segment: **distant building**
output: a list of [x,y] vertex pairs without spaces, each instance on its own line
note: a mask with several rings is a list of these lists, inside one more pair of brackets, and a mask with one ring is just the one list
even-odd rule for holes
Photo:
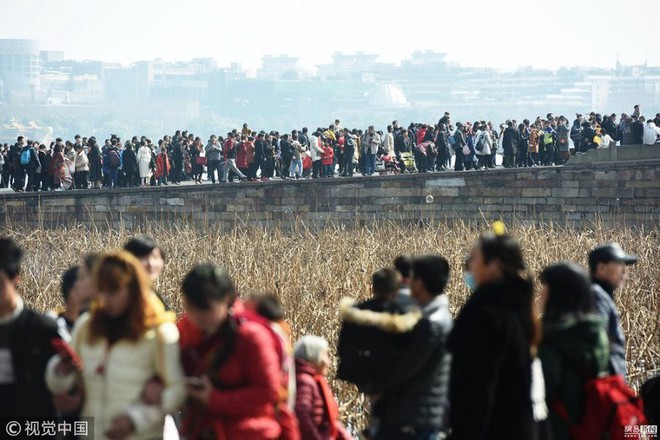
[[0,96],[0,100],[15,101],[30,99],[39,87],[40,83],[40,59],[39,42],[35,40],[15,39],[0,39],[0,82],[2,85],[2,92],[4,96]]
[[297,80],[300,72],[298,66],[299,58],[287,56],[286,55],[274,56],[267,55],[262,58],[262,67],[257,72],[257,79],[274,80]]

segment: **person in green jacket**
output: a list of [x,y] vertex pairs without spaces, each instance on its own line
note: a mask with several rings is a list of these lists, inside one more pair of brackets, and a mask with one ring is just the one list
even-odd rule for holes
[[[545,379],[547,405],[550,410],[550,422],[554,440],[571,440],[569,426],[580,421],[583,410],[583,386],[589,380],[608,373],[609,343],[603,320],[595,314],[595,308],[588,275],[585,269],[575,263],[557,263],[545,268],[540,275],[542,286],[541,301],[540,305],[543,311],[543,339],[539,348],[539,357],[542,362]],[[565,408],[569,421],[559,414],[558,404]]]

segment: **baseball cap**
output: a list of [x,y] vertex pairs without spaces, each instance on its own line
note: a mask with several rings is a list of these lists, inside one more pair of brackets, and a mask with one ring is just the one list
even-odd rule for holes
[[629,265],[635,264],[638,260],[638,256],[626,254],[618,243],[605,243],[594,248],[590,253],[588,259],[590,268],[594,268],[599,263],[620,262]]

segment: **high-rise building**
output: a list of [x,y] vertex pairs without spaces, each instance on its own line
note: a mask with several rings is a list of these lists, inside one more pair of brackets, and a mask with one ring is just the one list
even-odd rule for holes
[[2,83],[2,92],[4,96],[0,96],[0,100],[13,101],[20,101],[31,100],[40,83],[39,71],[40,67],[40,57],[39,44],[37,40],[14,39],[0,39],[0,83]]

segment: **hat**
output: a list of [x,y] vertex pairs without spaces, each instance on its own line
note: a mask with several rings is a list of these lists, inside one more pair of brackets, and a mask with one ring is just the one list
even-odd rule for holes
[[296,359],[301,359],[316,365],[321,361],[321,357],[324,351],[328,349],[328,342],[324,339],[318,336],[306,335],[297,342],[294,347],[294,355]]
[[618,243],[607,243],[598,246],[591,251],[588,258],[590,268],[595,268],[598,263],[608,263],[614,261],[623,263],[627,265],[635,264],[638,260],[637,256],[626,254]]

